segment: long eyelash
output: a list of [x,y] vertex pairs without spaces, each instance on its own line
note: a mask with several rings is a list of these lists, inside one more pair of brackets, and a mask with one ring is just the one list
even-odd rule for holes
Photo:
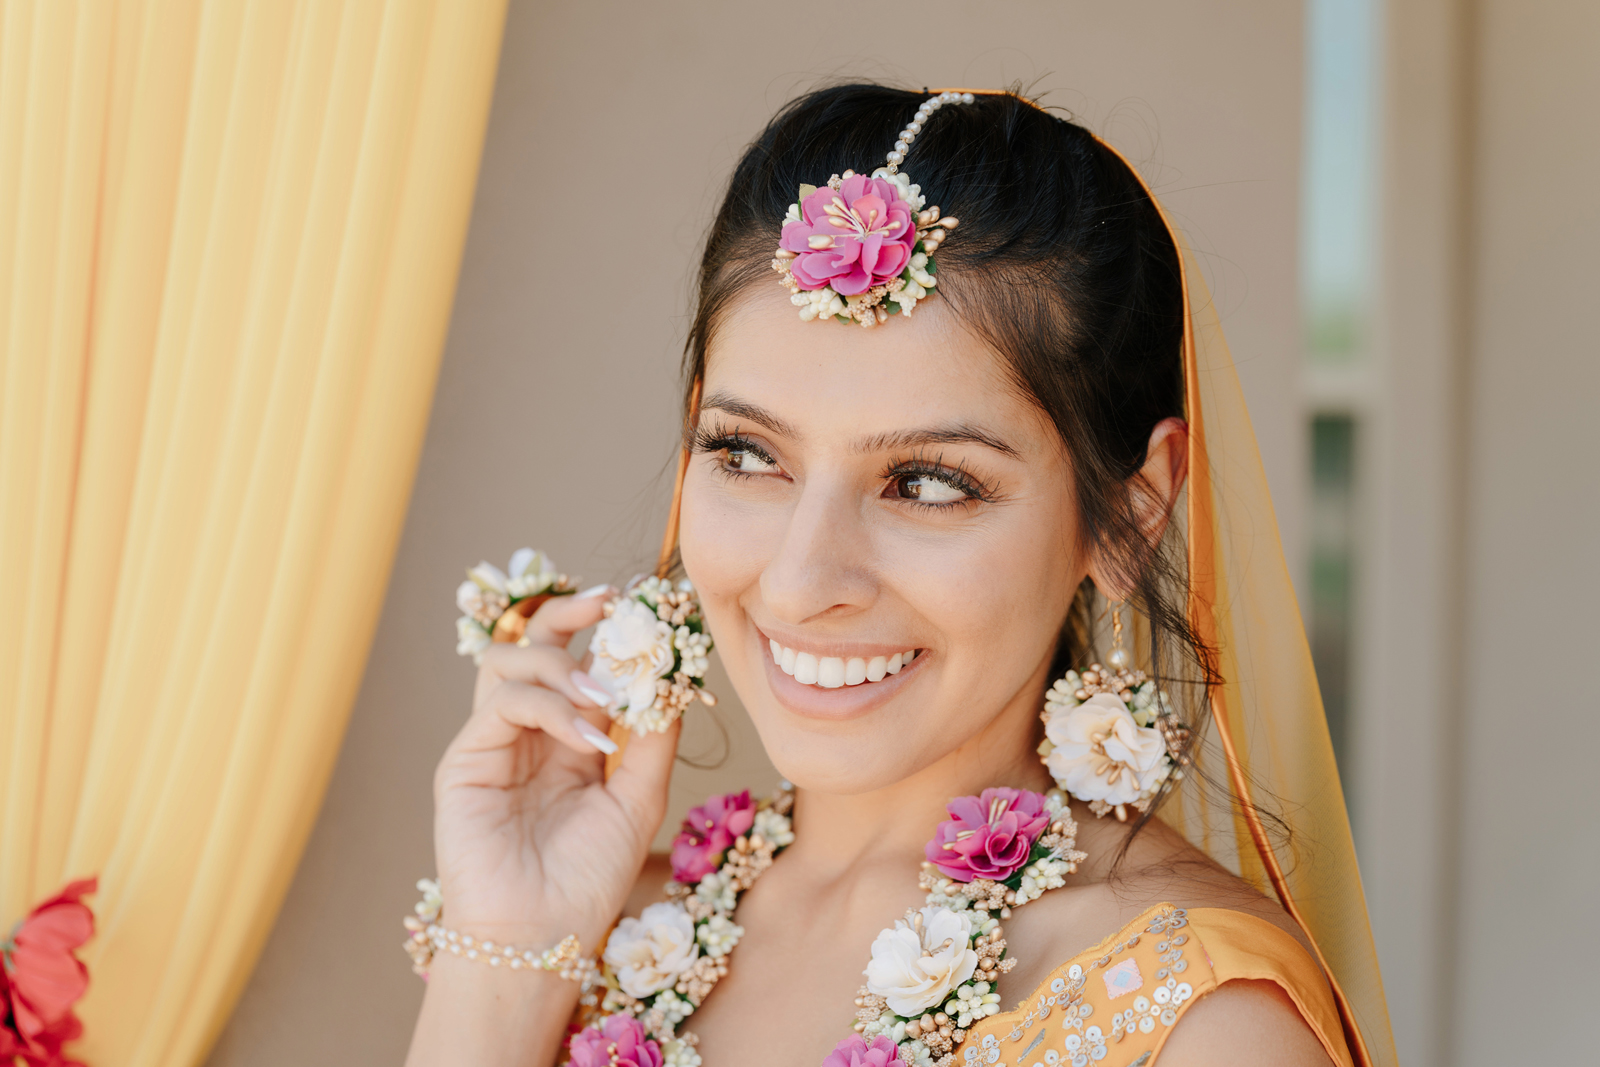
[[[764,462],[776,466],[776,461],[768,451],[735,429],[729,430],[719,424],[708,427],[697,427],[692,436],[690,449],[697,454],[713,454],[725,451],[748,452]],[[718,468],[722,475],[733,478],[746,478],[755,476],[755,472],[743,471],[719,463]]]
[[972,501],[988,502],[992,500],[990,491],[960,464],[953,468],[942,463],[942,455],[930,460],[919,456],[891,466],[880,476],[886,481],[909,476],[918,476],[935,480],[968,495],[966,500],[938,503],[907,501],[918,506],[943,509],[962,506]]

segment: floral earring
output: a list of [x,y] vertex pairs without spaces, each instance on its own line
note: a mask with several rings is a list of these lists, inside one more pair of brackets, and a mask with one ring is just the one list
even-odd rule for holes
[[1113,647],[1107,658],[1110,668],[1096,662],[1081,672],[1071,669],[1048,690],[1042,716],[1047,734],[1038,751],[1060,789],[1083,802],[1099,817],[1114,813],[1118,821],[1126,821],[1128,806],[1145,813],[1167,780],[1180,781],[1189,762],[1190,728],[1176,719],[1169,696],[1142,671],[1129,669],[1130,658],[1122,644],[1121,602],[1112,605]]

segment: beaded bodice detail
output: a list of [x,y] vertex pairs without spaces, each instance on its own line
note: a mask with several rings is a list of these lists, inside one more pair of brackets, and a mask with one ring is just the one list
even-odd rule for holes
[[1147,910],[1109,938],[1058,966],[1034,991],[1011,1010],[976,1024],[958,1057],[965,1067],[1153,1067],[1172,1030],[1196,1002],[1228,980],[1244,978],[1273,980],[1288,993],[1334,1063],[1346,1067],[1351,1063],[1330,991],[1317,966],[1292,937],[1263,920],[1242,913],[1212,909],[1184,909],[1165,902]]

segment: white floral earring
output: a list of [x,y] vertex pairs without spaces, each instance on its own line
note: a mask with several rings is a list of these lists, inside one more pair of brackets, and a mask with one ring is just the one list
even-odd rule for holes
[[1118,821],[1126,821],[1128,806],[1145,813],[1168,779],[1180,780],[1189,761],[1190,729],[1176,718],[1169,697],[1142,671],[1130,669],[1130,658],[1122,643],[1121,603],[1112,606],[1113,646],[1107,657],[1109,668],[1097,662],[1082,671],[1070,670],[1048,690],[1042,716],[1047,734],[1038,751],[1060,789],[1082,802],[1098,817],[1114,813]]

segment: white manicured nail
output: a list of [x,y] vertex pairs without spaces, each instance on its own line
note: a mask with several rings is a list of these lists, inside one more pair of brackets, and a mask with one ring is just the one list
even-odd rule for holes
[[606,755],[615,754],[618,750],[618,745],[586,720],[580,717],[574,721],[575,730],[589,743],[598,750]]
[[582,671],[575,670],[570,673],[570,678],[575,687],[586,697],[598,706],[603,707],[609,707],[613,702],[612,698],[598,683],[592,676]]
[[609,591],[611,587],[608,583],[602,583],[576,594],[575,599],[583,599],[598,595]]

